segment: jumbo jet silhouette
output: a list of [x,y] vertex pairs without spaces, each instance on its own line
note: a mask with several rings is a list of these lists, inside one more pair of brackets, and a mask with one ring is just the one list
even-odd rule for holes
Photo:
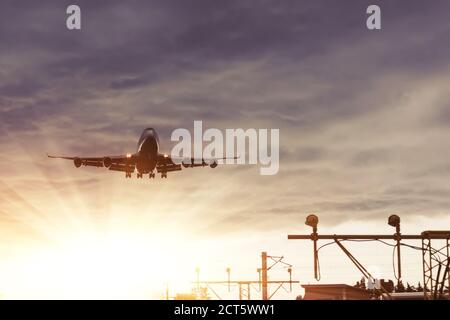
[[58,156],[46,155],[50,158],[57,158],[61,159],[72,160],[76,168],[83,166],[104,167],[110,170],[125,172],[126,178],[131,178],[133,172],[137,171],[137,178],[142,178],[144,174],[149,174],[149,178],[155,178],[155,171],[161,174],[161,178],[167,178],[167,173],[182,170],[182,166],[186,168],[191,167],[200,167],[209,166],[214,169],[218,164],[218,160],[227,158],[207,159],[197,159],[193,158],[187,159],[172,159],[170,155],[159,153],[159,139],[156,131],[152,128],[148,128],[144,130],[139,139],[136,153],[118,156],[90,157],[76,157]]

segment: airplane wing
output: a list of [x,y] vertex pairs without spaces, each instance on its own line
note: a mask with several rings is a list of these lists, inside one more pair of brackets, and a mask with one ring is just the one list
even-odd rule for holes
[[163,172],[180,171],[182,166],[185,168],[202,167],[209,166],[212,168],[216,168],[219,160],[233,159],[237,159],[239,157],[227,158],[226,157],[220,158],[203,159],[191,158],[173,158],[169,155],[165,154],[158,154],[158,159],[156,169],[158,173]]
[[105,167],[113,171],[133,172],[135,168],[136,162],[136,156],[128,154],[126,155],[115,156],[93,157],[83,157],[61,156],[55,156],[47,154],[49,158],[70,160],[73,161],[74,165],[78,168],[82,166]]
[[[135,171],[137,159],[137,154],[131,155],[132,154],[116,156],[92,157],[62,156],[55,156],[47,154],[48,158],[64,159],[73,161],[74,165],[78,168],[82,166],[105,167],[113,171],[119,171],[126,172],[127,177],[131,177],[131,173]],[[213,168],[217,167],[219,160],[224,160],[228,158],[202,159],[190,158],[173,158],[169,155],[162,154],[158,154],[157,158],[156,169],[157,172],[162,174],[162,177],[167,177],[167,172],[180,171],[182,170],[182,165],[184,168],[195,167],[202,167],[209,166]],[[236,157],[231,159],[238,159]]]

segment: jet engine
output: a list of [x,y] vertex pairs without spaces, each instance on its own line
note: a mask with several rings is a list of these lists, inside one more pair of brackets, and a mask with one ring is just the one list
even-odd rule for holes
[[210,167],[214,169],[215,168],[218,166],[217,162],[215,161],[211,163],[210,166]]
[[109,168],[112,164],[112,159],[109,157],[104,157],[103,160],[103,166],[107,168]]
[[82,160],[79,158],[75,158],[74,161],[74,166],[77,168],[81,167],[82,164]]

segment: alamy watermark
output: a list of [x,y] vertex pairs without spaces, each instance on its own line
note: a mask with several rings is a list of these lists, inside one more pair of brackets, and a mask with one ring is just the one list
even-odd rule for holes
[[[222,130],[214,128],[209,128],[203,132],[203,125],[202,121],[194,121],[194,126],[193,135],[188,129],[180,128],[174,130],[171,135],[171,141],[179,142],[172,148],[171,157],[175,162],[188,164],[193,158],[195,164],[201,164],[203,161],[209,164],[215,162],[219,164],[242,164],[259,165],[260,175],[274,175],[278,173],[279,169],[279,129],[258,129],[250,128],[245,130],[241,128],[235,129],[225,129],[225,135]],[[204,148],[203,144],[204,142],[208,143]]]
[[[81,30],[81,9],[79,5],[74,4],[67,6],[66,13],[67,17],[66,18],[66,25],[67,29],[72,30]],[[381,30],[381,9],[379,5],[374,4],[368,6],[366,10],[366,14],[369,15],[366,19],[366,25],[367,29],[372,30]]]

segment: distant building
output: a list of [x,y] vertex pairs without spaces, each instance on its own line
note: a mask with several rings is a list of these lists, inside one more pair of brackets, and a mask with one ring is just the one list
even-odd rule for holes
[[392,293],[391,292],[390,297],[386,298],[383,297],[383,299],[396,300],[424,300],[424,293],[422,292],[399,292],[397,293]]
[[368,290],[351,286],[344,284],[317,284],[313,285],[301,285],[305,290],[303,300],[368,300],[372,298],[372,292]]
[[176,300],[209,300],[210,298],[207,287],[197,287],[199,288],[194,288],[191,293],[177,293],[174,298]]
[[191,293],[177,293],[174,299],[177,300],[196,300],[197,298],[197,296],[195,294]]
[[392,292],[393,286],[394,288],[392,281],[387,281],[381,280],[380,282],[389,293],[390,294],[385,293],[375,296],[374,291],[365,288],[359,282],[356,287],[343,284],[325,284],[303,285],[302,286],[305,290],[303,300],[369,300],[373,299],[392,300],[424,300],[424,295],[423,291],[397,292]]

